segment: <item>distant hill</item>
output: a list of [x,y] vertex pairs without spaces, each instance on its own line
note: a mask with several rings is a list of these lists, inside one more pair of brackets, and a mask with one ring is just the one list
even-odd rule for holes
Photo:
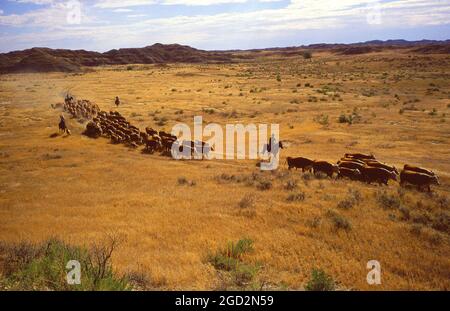
[[196,49],[191,47],[177,44],[164,45],[159,43],[141,48],[131,48],[115,49],[104,53],[82,50],[75,50],[40,48],[36,48],[0,54],[0,73],[45,72],[74,72],[81,71],[84,67],[121,64],[190,63],[225,63],[245,59],[251,59],[263,52],[284,57],[295,56],[304,49],[321,50],[328,50],[336,54],[349,55],[363,54],[381,51],[388,48],[404,48],[413,53],[430,54],[450,54],[450,40],[442,41],[427,40],[409,41],[399,39],[383,41],[378,40],[349,44],[315,44],[306,46],[243,50],[221,51],[208,51]]
[[425,54],[450,54],[450,44],[433,44],[429,45],[426,45],[417,47],[412,50],[413,52]]
[[145,64],[162,63],[175,63],[179,62],[190,63],[217,62],[228,62],[232,59],[223,53],[217,52],[212,52],[200,50],[187,46],[175,44],[165,45],[158,43],[153,45],[142,48],[129,48],[109,51],[103,54],[113,64],[126,64],[141,63]]
[[141,48],[133,48],[113,50],[103,53],[94,52],[82,50],[72,50],[41,48],[34,48],[26,50],[0,54],[0,72],[5,73],[36,72],[51,72],[55,71],[64,72],[73,72],[80,71],[83,66],[93,66],[123,64],[143,64],[166,63],[177,63],[181,62],[186,63],[222,63],[231,61],[231,56],[224,53],[206,51],[195,49],[191,47],[175,44],[168,45],[158,44]]

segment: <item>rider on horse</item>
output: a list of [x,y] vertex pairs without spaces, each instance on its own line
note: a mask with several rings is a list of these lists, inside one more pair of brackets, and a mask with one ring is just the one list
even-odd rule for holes
[[60,115],[59,130],[62,130],[64,132],[68,132],[69,134],[69,130],[68,130],[64,116],[62,114]]
[[[270,153],[272,153],[276,154],[278,150],[279,144],[279,143],[276,138],[274,133],[272,133],[271,138],[270,136],[267,148],[267,151]],[[273,152],[272,151],[272,147],[274,148]]]

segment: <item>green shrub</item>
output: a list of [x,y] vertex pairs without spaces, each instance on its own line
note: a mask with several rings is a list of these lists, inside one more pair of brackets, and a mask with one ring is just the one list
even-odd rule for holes
[[[57,291],[76,290],[86,291],[99,290],[125,290],[132,289],[125,277],[119,277],[114,274],[110,260],[113,252],[117,245],[117,240],[111,239],[107,244],[101,245],[95,245],[89,250],[82,247],[72,246],[56,239],[52,239],[40,245],[24,244],[2,246],[2,252],[6,258],[3,271],[5,279],[4,283],[9,290],[53,290]],[[81,266],[81,284],[69,285],[66,278],[68,271],[65,266],[71,260],[77,260]]]
[[311,275],[310,279],[304,288],[308,291],[332,291],[336,289],[336,285],[332,277],[327,274],[321,269],[313,269]]
[[312,57],[312,53],[309,51],[303,51],[302,54],[303,58],[306,59],[311,59]]
[[342,229],[347,231],[351,230],[352,227],[350,221],[349,221],[343,216],[335,212],[330,210],[327,214],[328,216],[331,220],[333,224],[336,229]]
[[256,187],[257,187],[257,189],[262,191],[271,189],[272,187],[272,182],[269,180],[263,180],[259,181]]
[[341,201],[338,202],[337,207],[341,209],[349,209],[360,203],[360,202],[362,199],[361,193],[357,190],[355,190],[351,188],[349,188],[347,197]]
[[209,261],[216,269],[221,270],[230,271],[236,268],[241,261],[243,255],[249,252],[253,251],[253,240],[245,238],[240,240],[236,243],[231,242],[227,244],[227,247],[218,251],[214,254],[209,256]]
[[314,121],[315,121],[321,125],[324,126],[328,126],[329,124],[329,116],[324,114],[320,114],[322,115],[319,115],[315,117],[314,116]]
[[376,197],[377,201],[382,208],[385,209],[397,209],[400,207],[401,203],[399,197],[388,193],[385,191],[380,191],[376,193]]
[[432,222],[432,228],[439,231],[449,234],[450,234],[450,217],[449,213],[443,212],[441,212],[441,213],[434,217],[434,218]]
[[355,204],[353,200],[349,199],[345,199],[343,200],[338,202],[337,207],[337,208],[344,209],[348,209],[352,208]]
[[224,271],[226,278],[229,278],[235,286],[241,287],[246,286],[253,281],[259,270],[259,265],[245,263],[243,259],[243,255],[253,251],[253,241],[250,239],[244,238],[235,243],[228,243],[226,248],[218,250],[215,253],[208,256],[208,261],[218,270]]

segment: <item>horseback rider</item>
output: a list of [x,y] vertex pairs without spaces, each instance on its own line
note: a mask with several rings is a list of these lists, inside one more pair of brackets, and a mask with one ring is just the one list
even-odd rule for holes
[[68,93],[67,93],[65,98],[65,102],[68,103],[72,101],[73,100],[73,96]]
[[116,106],[118,107],[120,104],[120,100],[118,96],[116,96],[115,103]]
[[64,132],[68,131],[68,128],[67,128],[65,119],[63,115],[61,114],[60,116],[59,129],[64,131]]
[[270,138],[269,137],[268,146],[268,152],[271,152],[272,148],[272,146],[275,150],[278,149],[278,142],[276,138],[274,133],[273,132]]

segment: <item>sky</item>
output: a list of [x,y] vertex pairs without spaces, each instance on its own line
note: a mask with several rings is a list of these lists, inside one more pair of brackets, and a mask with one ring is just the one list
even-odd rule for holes
[[450,38],[450,0],[259,0],[65,0],[0,0],[0,52],[39,47],[94,50],[102,52],[117,48],[142,47],[158,43],[177,43],[208,50],[244,49],[295,46],[317,43],[351,43],[378,39],[382,40],[393,39],[419,40],[424,39],[445,40]]

